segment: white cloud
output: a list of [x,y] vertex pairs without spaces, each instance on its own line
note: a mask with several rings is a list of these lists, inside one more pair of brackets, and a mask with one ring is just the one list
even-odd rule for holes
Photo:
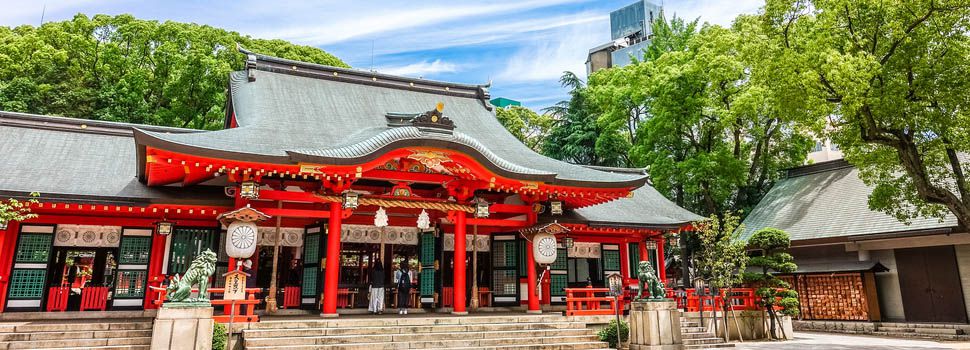
[[740,14],[745,13],[756,13],[760,7],[764,5],[765,0],[737,0],[729,1],[707,0],[689,0],[687,1],[669,2],[665,4],[665,12],[671,14],[676,14],[680,17],[692,20],[699,17],[701,23],[707,22],[724,26],[730,26],[735,18]]
[[446,73],[450,73],[457,72],[459,67],[455,64],[437,59],[433,61],[426,61],[400,66],[396,66],[377,68],[378,72],[387,74],[420,77],[431,74]]
[[558,80],[564,71],[571,71],[582,77],[585,76],[585,63],[589,49],[604,42],[609,39],[609,25],[607,16],[600,16],[594,21],[580,22],[560,28],[554,35],[544,37],[540,40],[535,40],[515,52],[505,63],[505,69],[499,73],[496,79],[497,83]]

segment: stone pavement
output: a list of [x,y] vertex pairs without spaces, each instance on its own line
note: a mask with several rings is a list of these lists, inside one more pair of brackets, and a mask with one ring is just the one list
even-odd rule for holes
[[859,335],[824,333],[797,332],[795,340],[783,342],[752,342],[736,343],[736,349],[756,350],[875,350],[917,349],[923,350],[970,349],[970,343],[962,342],[939,342],[926,340],[900,339]]

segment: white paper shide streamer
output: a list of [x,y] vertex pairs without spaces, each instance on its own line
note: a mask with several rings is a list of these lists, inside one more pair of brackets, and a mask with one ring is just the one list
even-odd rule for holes
[[389,220],[388,222],[388,217],[385,210],[381,206],[377,211],[375,215],[374,222],[374,226],[379,227],[384,227],[388,226]]
[[428,230],[430,227],[430,218],[428,214],[425,210],[422,209],[422,211],[419,216],[417,222],[417,227],[421,230]]

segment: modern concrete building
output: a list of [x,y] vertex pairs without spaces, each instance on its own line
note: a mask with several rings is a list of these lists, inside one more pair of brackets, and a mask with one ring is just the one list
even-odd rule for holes
[[615,66],[624,66],[630,64],[632,57],[642,59],[644,50],[649,44],[653,34],[651,23],[660,16],[663,7],[646,0],[640,0],[610,13],[611,33],[611,41],[590,49],[586,64],[588,73]]

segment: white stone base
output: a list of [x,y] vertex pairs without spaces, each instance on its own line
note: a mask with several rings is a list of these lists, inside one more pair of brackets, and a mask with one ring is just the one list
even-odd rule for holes
[[645,301],[645,302],[632,302],[629,320],[630,326],[630,349],[637,350],[667,350],[680,349],[682,344],[680,312],[676,307],[676,301]]
[[213,327],[212,315],[213,307],[185,308],[163,308],[159,309],[153,328],[151,350],[211,350]]

